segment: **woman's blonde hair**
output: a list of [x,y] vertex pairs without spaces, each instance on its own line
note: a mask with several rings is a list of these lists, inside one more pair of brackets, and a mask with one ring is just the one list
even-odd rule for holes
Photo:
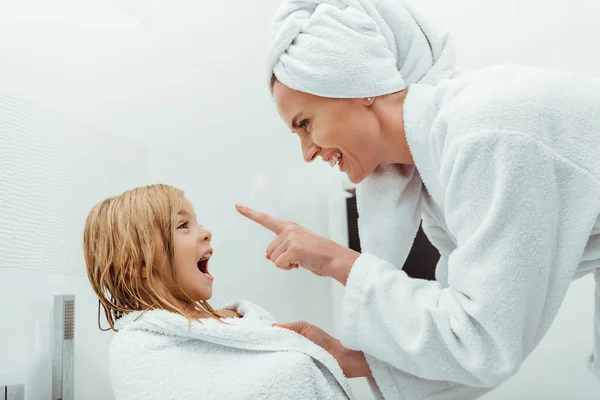
[[[180,313],[190,321],[194,320],[192,311],[183,309],[165,298],[159,289],[162,282],[160,277],[169,274],[173,282],[178,282],[174,262],[173,235],[176,215],[183,201],[183,191],[167,185],[157,184],[133,189],[100,202],[90,212],[86,220],[83,241],[85,261],[90,282],[102,306],[111,329],[115,331],[115,321],[125,313],[155,309],[164,309]],[[177,297],[184,299],[213,318],[220,319],[214,309],[205,301],[194,301],[178,287]],[[166,260],[154,260],[156,246],[160,246]]]

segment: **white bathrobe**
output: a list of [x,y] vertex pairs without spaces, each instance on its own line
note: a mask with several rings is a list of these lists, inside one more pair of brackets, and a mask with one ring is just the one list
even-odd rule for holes
[[155,310],[144,313],[140,318],[140,312],[130,313],[117,321],[118,332],[112,340],[110,348],[110,371],[111,383],[117,400],[168,400],[201,399],[205,400],[270,399],[306,400],[311,399],[352,399],[352,393],[340,367],[330,354],[310,341],[292,331],[272,326],[274,318],[259,307],[247,302],[237,302],[227,307],[243,315],[242,319],[226,319],[227,325],[212,319],[193,323],[189,328],[187,319],[180,315],[161,310]]
[[[376,381],[386,399],[474,399],[512,376],[547,332],[572,281],[600,268],[600,81],[543,70],[503,66],[467,73],[436,85],[416,84],[409,86],[404,108],[405,130],[416,168],[405,170],[403,177],[394,166],[384,166],[361,183],[358,190],[359,228],[364,251],[351,269],[342,306],[342,341],[347,347],[365,352]],[[422,218],[425,232],[441,254],[434,281],[411,279],[401,270]],[[597,289],[595,357],[599,361],[600,293]],[[592,364],[592,368],[600,378],[600,368]]]

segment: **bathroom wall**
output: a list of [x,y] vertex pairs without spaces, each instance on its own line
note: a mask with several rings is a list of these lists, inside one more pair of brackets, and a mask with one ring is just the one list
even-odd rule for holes
[[[307,319],[335,333],[342,287],[300,271],[280,272],[264,259],[264,250],[273,236],[236,215],[232,204],[240,201],[305,225],[343,243],[345,216],[341,176],[319,164],[304,166],[295,139],[278,119],[267,91],[263,67],[269,39],[268,22],[280,0],[203,2],[188,0],[3,0],[0,6],[0,244],[0,384],[26,382],[28,400],[50,397],[52,295],[67,293],[76,295],[75,389],[77,399],[111,399],[107,366],[107,348],[111,335],[97,329],[97,304],[86,279],[80,247],[82,223],[89,208],[100,199],[137,185],[162,182],[182,187],[194,204],[200,221],[214,232],[215,302],[241,297],[265,306],[281,320]],[[589,0],[572,0],[568,5],[555,1],[419,0],[423,8],[455,33],[460,63],[468,68],[508,62],[542,66],[599,76],[600,58],[595,41],[600,35],[600,4]],[[592,283],[586,278],[574,284],[550,333],[515,378],[487,396],[487,400],[515,398],[588,399],[600,397],[598,386],[582,365],[591,347]],[[371,397],[359,379],[353,383],[359,400]]]
[[[589,0],[575,0],[567,2],[534,0],[419,0],[420,9],[451,31],[455,39],[459,65],[468,68],[477,68],[495,64],[522,64],[556,69],[600,78],[600,55],[597,41],[600,36],[600,3]],[[485,400],[530,399],[600,399],[600,386],[584,365],[592,349],[593,279],[589,276],[574,282],[550,331],[516,376],[499,388],[485,396]],[[334,315],[338,314],[342,291],[334,281]],[[356,382],[356,389],[365,399],[370,398],[365,384]],[[334,199],[343,196],[337,188],[341,184],[331,185]],[[344,233],[338,228],[331,228],[343,239]],[[339,211],[338,217],[330,216],[331,220],[344,220]]]
[[54,294],[76,294],[75,349],[75,399],[112,399],[108,378],[107,349],[112,334],[97,328],[97,302],[88,284],[81,249],[82,228],[87,211],[100,199],[138,185],[162,182],[183,188],[196,208],[199,221],[213,231],[215,252],[210,271],[215,275],[215,305],[230,299],[245,298],[264,306],[282,321],[305,319],[332,329],[331,292],[329,283],[302,271],[280,272],[263,257],[273,235],[236,214],[233,205],[239,201],[310,227],[327,236],[327,177],[324,165],[304,166],[295,138],[279,120],[268,92],[264,70],[265,54],[269,42],[268,23],[279,1],[243,2],[64,0],[4,0],[0,5],[0,223],[0,384],[26,382],[27,400],[49,399],[51,384],[51,344],[52,300]]

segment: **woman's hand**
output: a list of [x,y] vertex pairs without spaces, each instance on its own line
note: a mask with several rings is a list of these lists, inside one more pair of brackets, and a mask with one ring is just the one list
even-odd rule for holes
[[347,378],[368,377],[372,377],[370,369],[362,352],[348,349],[343,346],[340,341],[328,334],[318,327],[303,321],[283,324],[275,324],[275,326],[291,330],[305,337],[321,347],[331,354],[337,361]]
[[261,212],[256,211],[240,205],[236,205],[236,209],[244,216],[254,221],[278,235],[267,248],[267,258],[273,262],[279,268],[287,270],[300,266],[318,275],[331,277],[345,285],[353,264],[361,254],[322,237],[292,222],[281,220]]

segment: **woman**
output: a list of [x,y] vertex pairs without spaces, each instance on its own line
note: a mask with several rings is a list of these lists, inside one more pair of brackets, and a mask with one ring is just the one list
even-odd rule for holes
[[[449,399],[477,397],[511,377],[549,329],[572,280],[592,272],[600,282],[600,156],[600,81],[560,73],[521,67],[496,67],[460,74],[455,71],[452,42],[401,0],[285,0],[274,20],[269,73],[271,88],[280,116],[300,138],[304,158],[308,163],[319,157],[339,167],[358,187],[359,227],[364,254],[359,254],[294,225],[248,209],[238,208],[240,212],[278,234],[266,254],[281,269],[299,265],[320,275],[332,277],[346,286],[342,309],[341,341],[332,353],[345,368],[366,362],[358,357],[346,361],[345,347],[362,352],[386,398],[422,398]],[[421,221],[425,232],[441,253],[434,282],[410,279],[401,269]],[[287,325],[316,342],[335,340],[308,323]],[[600,357],[598,337],[594,357]],[[600,316],[596,318],[596,337],[600,326]]]
[[105,200],[92,209],[86,221],[84,236],[84,253],[90,281],[104,309],[110,328],[118,332],[112,340],[110,348],[110,372],[112,386],[117,399],[290,399],[349,399],[352,394],[342,370],[332,357],[323,349],[301,336],[273,325],[274,318],[259,307],[247,302],[236,302],[221,310],[214,310],[207,301],[212,297],[213,277],[208,270],[212,254],[211,233],[197,223],[193,207],[178,189],[165,185],[153,185],[134,189]]

